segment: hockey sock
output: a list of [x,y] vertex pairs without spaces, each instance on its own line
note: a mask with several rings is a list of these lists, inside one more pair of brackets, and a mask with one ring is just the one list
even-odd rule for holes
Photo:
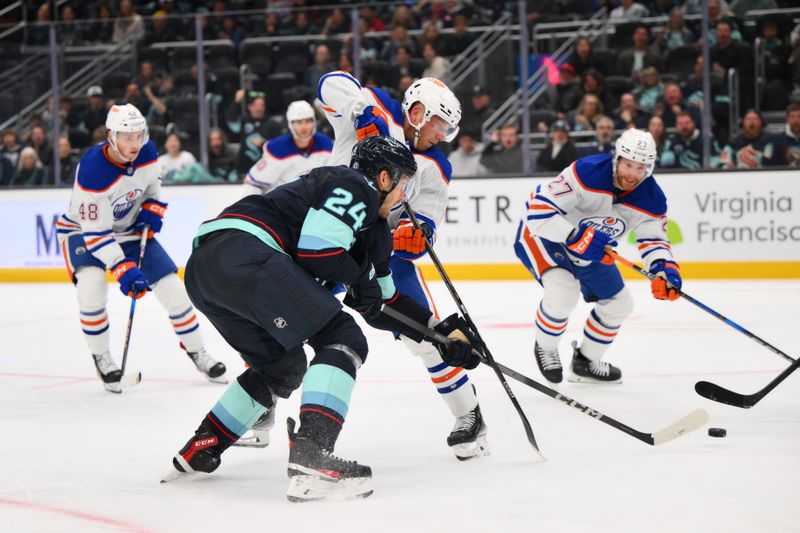
[[541,302],[537,309],[535,321],[536,328],[536,341],[543,350],[556,350],[562,335],[566,329],[568,322],[568,317],[560,318],[551,313],[547,312],[544,307],[544,302]]
[[462,368],[452,367],[443,362],[440,354],[433,344],[426,342],[418,343],[411,339],[401,336],[402,341],[412,353],[420,358],[428,371],[431,381],[442,399],[456,418],[462,416],[473,410],[478,404],[477,397],[472,387],[468,386],[469,378],[467,371]]
[[160,303],[167,311],[174,330],[185,350],[189,352],[199,352],[203,347],[203,341],[200,331],[196,313],[187,295],[183,284],[176,274],[169,274],[153,285],[153,291]]
[[109,321],[106,307],[108,284],[105,277],[105,271],[97,267],[81,267],[75,275],[76,281],[77,297],[79,306],[81,326],[89,348],[92,354],[103,354],[110,351],[109,330]]
[[[333,451],[337,439],[347,414],[352,393],[355,383],[355,369],[343,353],[338,359],[342,359],[341,363],[335,366],[327,363],[316,363],[312,361],[304,378],[300,412],[300,419],[301,425],[298,434],[315,442],[327,451]],[[340,367],[340,365],[352,371],[352,375]],[[337,359],[337,357],[328,357],[324,359]]]
[[627,288],[624,289],[611,298],[598,301],[585,322],[583,340],[580,347],[582,355],[595,361],[601,359],[616,337],[622,323],[631,313],[633,309],[633,300]]
[[551,268],[542,273],[541,282],[544,289],[544,294],[536,312],[535,325],[535,338],[540,347],[545,350],[555,350],[567,326],[568,319],[570,314],[577,304],[580,291],[580,285],[572,273],[562,268]]
[[102,354],[108,352],[110,348],[109,337],[109,324],[108,315],[104,306],[100,309],[96,310],[80,310],[80,321],[90,350],[92,354]]
[[205,420],[211,422],[209,429],[218,436],[222,450],[231,445],[253,426],[260,416],[265,413],[268,407],[257,401],[252,395],[247,392],[240,381],[243,381],[247,387],[246,373],[253,371],[248,370],[230,385],[208,414]]

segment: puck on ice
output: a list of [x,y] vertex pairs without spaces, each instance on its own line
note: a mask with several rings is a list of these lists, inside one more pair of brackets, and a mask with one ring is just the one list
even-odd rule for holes
[[709,428],[708,431],[708,435],[712,437],[714,437],[721,438],[726,436],[726,430],[723,428]]

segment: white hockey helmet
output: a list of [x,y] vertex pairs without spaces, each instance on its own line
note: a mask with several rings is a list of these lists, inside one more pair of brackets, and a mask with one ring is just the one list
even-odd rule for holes
[[110,134],[109,141],[113,149],[119,153],[117,146],[117,134],[120,132],[128,132],[130,133],[143,132],[141,146],[143,146],[149,141],[149,134],[146,120],[140,111],[133,104],[123,104],[121,105],[113,105],[108,112],[105,125]]
[[[402,104],[406,119],[415,129],[418,137],[421,129],[433,116],[437,116],[444,120],[448,127],[444,139],[448,142],[453,142],[459,131],[459,124],[461,117],[461,105],[451,90],[442,82],[437,79],[428,77],[417,80],[406,90]],[[410,109],[417,102],[423,103],[425,110],[425,114],[419,124],[413,124],[409,116]],[[413,144],[416,146],[416,139]]]
[[312,136],[316,129],[316,117],[313,107],[306,100],[298,100],[290,103],[286,112],[286,119],[288,127],[293,136],[296,136],[293,125],[294,120],[295,121],[307,119],[312,119],[313,123]]
[[622,157],[629,160],[646,165],[646,173],[645,177],[651,175],[655,167],[657,155],[657,150],[655,141],[652,135],[646,131],[632,128],[623,132],[616,142],[615,147],[614,172],[616,176],[616,164],[617,158]]

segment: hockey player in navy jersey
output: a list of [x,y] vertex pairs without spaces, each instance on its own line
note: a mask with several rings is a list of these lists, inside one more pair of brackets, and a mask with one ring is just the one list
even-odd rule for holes
[[581,344],[573,341],[573,355],[569,381],[580,382],[620,383],[622,379],[622,370],[601,359],[616,337],[622,324],[632,311],[633,301],[613,260],[606,253],[626,231],[634,231],[642,260],[649,271],[657,276],[651,286],[654,298],[669,300],[678,299],[682,281],[679,267],[673,257],[667,237],[667,202],[664,194],[652,176],[657,155],[655,141],[649,133],[630,128],[617,139],[614,155],[602,154],[579,159],[562,171],[556,179],[535,188],[526,203],[526,214],[518,228],[515,245],[515,253],[545,290],[536,312],[536,329],[535,358],[544,378],[556,384],[563,380],[563,370],[557,347],[580,295],[594,306],[585,322]]
[[[392,206],[401,200],[409,179],[415,174],[416,164],[407,146],[391,138],[371,137],[357,144],[351,166],[321,167],[264,195],[250,195],[229,206],[216,218],[202,224],[194,241],[194,250],[186,266],[186,283],[190,298],[249,365],[207,414],[193,436],[173,459],[173,469],[164,481],[195,472],[212,472],[219,467],[221,453],[237,440],[264,414],[273,410],[276,398],[286,398],[303,383],[298,432],[292,419],[287,420],[290,442],[288,499],[296,501],[341,497],[365,497],[371,493],[371,468],[331,455],[347,414],[357,372],[367,358],[367,341],[352,316],[342,310],[341,302],[323,285],[340,282],[350,288],[344,303],[360,312],[373,327],[398,331],[418,341],[423,337],[380,312],[385,303],[422,323],[430,323],[432,313],[395,289],[388,266],[392,238],[386,220]],[[458,340],[447,345],[437,345],[448,364],[476,367],[480,360],[463,335],[464,321],[454,315],[442,322],[432,321],[435,329]],[[315,352],[306,371],[305,341]]]
[[[451,166],[444,153],[435,145],[442,141],[451,142],[458,133],[461,107],[456,97],[445,84],[435,78],[423,78],[416,81],[405,92],[402,103],[395,101],[382,89],[362,86],[354,77],[342,70],[325,74],[319,81],[317,96],[335,133],[335,139],[331,164],[349,164],[353,144],[369,135],[389,136],[407,143],[411,148],[418,167],[415,178],[406,192],[408,202],[425,228],[429,242],[435,243],[437,227],[442,223],[447,206]],[[455,418],[455,423],[446,441],[460,460],[489,454],[485,427],[475,390],[466,371],[443,362],[436,348],[429,342],[416,342],[400,336],[407,348],[421,359],[435,388]],[[393,231],[393,253],[390,263],[393,281],[402,294],[407,294],[437,315],[436,309],[421,273],[414,261],[425,255],[425,234],[413,228],[401,205],[391,211],[388,222]]]
[[[108,391],[119,393],[121,373],[110,354],[109,339],[109,321],[106,307],[108,286],[104,275],[107,268],[119,284],[123,294],[141,299],[151,289],[167,312],[180,344],[197,367],[210,381],[226,383],[224,364],[216,361],[206,352],[195,313],[172,260],[153,236],[161,230],[167,205],[159,200],[161,175],[156,148],[149,139],[146,121],[137,108],[130,104],[111,106],[106,121],[108,140],[89,149],[80,160],[69,207],[56,223],[57,233],[70,279],[76,285],[81,324],[99,376]],[[140,236],[145,225],[150,227],[141,271],[138,267]]]
[[307,172],[311,169],[327,165],[334,142],[326,135],[316,131],[316,119],[313,107],[307,101],[299,100],[290,103],[287,109],[286,118],[290,133],[276,137],[263,143],[263,155],[252,167],[244,179],[243,194],[262,194]]

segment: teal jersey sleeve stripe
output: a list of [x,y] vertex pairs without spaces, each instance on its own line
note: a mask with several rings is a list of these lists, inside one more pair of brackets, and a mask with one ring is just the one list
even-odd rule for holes
[[305,236],[312,237],[323,240],[334,245],[331,247],[337,247],[349,250],[355,240],[355,236],[353,228],[326,211],[310,208],[303,224],[301,231],[300,240]]
[[391,298],[395,294],[396,290],[395,285],[393,281],[392,274],[386,276],[378,277],[377,280],[381,289],[382,294],[382,298],[385,300]]
[[220,398],[211,411],[226,427],[240,436],[250,429],[257,419],[268,409],[256,401],[242,388],[238,381],[234,381],[226,390],[222,397]]
[[198,246],[200,237],[216,231],[227,229],[234,229],[246,232],[251,234],[268,246],[284,254],[285,252],[271,235],[265,230],[251,223],[244,220],[232,218],[227,218],[209,221],[202,224],[199,229],[193,240],[193,249]]
[[349,374],[335,366],[323,364],[309,366],[303,381],[303,392],[301,402],[305,404],[311,403],[324,406],[332,409],[346,418],[355,381]]

